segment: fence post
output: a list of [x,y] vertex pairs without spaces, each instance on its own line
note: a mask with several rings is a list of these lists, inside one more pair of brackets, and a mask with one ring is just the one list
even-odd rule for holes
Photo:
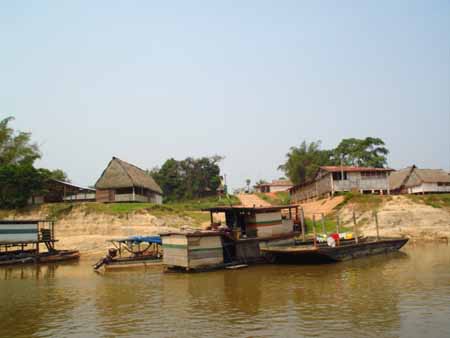
[[353,216],[354,229],[355,237],[355,241],[358,245],[359,240],[358,237],[358,231],[357,227],[356,216],[354,208],[354,206],[352,210]]
[[304,211],[302,207],[300,210],[300,218],[302,233],[302,239],[304,243],[305,241],[305,226]]
[[326,236],[326,231],[325,222],[324,213],[321,213],[321,219],[322,227],[322,231]]
[[376,227],[377,241],[381,240],[380,239],[379,232],[379,224],[378,220],[377,211],[374,211],[373,213],[375,220]]
[[315,218],[313,214],[313,217],[313,243],[315,248],[317,245],[317,241],[316,237],[317,237],[316,233]]

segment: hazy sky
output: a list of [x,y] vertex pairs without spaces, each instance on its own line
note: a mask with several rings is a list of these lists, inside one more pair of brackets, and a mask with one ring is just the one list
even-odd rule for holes
[[276,169],[284,160],[289,147],[307,141],[322,140],[324,148],[333,148],[342,138],[371,136],[384,138],[390,151],[389,165],[395,168],[416,164],[420,167],[449,168],[450,161],[450,1],[243,1],[0,1],[0,118],[11,115],[16,118],[13,127],[32,132],[44,155],[38,166],[64,169],[75,184],[92,185],[113,155],[144,168],[161,165],[166,159],[219,154],[226,157],[221,166],[232,187],[244,186],[246,179],[272,179],[283,175]]

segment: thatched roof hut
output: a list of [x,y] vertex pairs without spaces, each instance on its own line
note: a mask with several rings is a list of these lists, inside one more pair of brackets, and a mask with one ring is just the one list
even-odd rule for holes
[[413,165],[413,166],[393,172],[389,177],[389,181],[391,189],[394,193],[425,193],[446,192],[450,192],[450,174],[441,169],[420,169]]
[[[143,170],[134,165],[113,157],[95,185],[97,192],[97,200],[104,201],[142,201],[159,202],[163,193],[159,186],[152,177]],[[115,196],[111,196],[113,190]],[[155,196],[159,201],[154,200]]]

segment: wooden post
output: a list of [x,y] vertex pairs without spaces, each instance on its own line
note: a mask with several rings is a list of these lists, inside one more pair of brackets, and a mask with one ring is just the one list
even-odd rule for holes
[[304,243],[305,241],[305,235],[306,229],[305,231],[305,226],[304,211],[302,207],[301,209],[300,220],[301,224],[302,234],[302,239]]
[[353,217],[354,228],[355,240],[358,245],[359,240],[358,239],[358,234],[357,227],[356,216],[354,208],[352,209]]
[[312,219],[314,231],[315,231],[316,222],[315,215],[316,214],[313,214],[313,218]]
[[213,213],[214,212],[210,211],[210,222],[211,228],[213,225]]
[[377,213],[375,210],[373,213],[375,220],[376,227],[377,241],[381,240],[380,239],[379,232],[379,225]]
[[336,233],[339,234],[340,232],[340,219],[338,214],[336,217]]
[[325,235],[326,235],[326,231],[325,222],[324,214],[322,212],[321,216],[322,230]]
[[313,242],[315,248],[317,246],[316,237],[316,230],[315,223],[314,214],[313,217]]

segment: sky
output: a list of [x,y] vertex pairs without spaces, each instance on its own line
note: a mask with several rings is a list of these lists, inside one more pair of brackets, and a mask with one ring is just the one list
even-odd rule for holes
[[0,118],[14,116],[14,129],[31,132],[43,155],[37,166],[66,171],[73,182],[82,185],[93,185],[113,155],[145,169],[162,165],[166,159],[220,155],[225,157],[220,166],[231,188],[245,186],[245,180],[274,179],[284,175],[276,169],[284,162],[290,147],[321,139],[323,148],[333,148],[344,138],[381,137],[390,151],[388,161],[389,167],[400,168],[414,164],[423,168],[450,168],[450,1],[299,1],[59,1],[0,1]]

